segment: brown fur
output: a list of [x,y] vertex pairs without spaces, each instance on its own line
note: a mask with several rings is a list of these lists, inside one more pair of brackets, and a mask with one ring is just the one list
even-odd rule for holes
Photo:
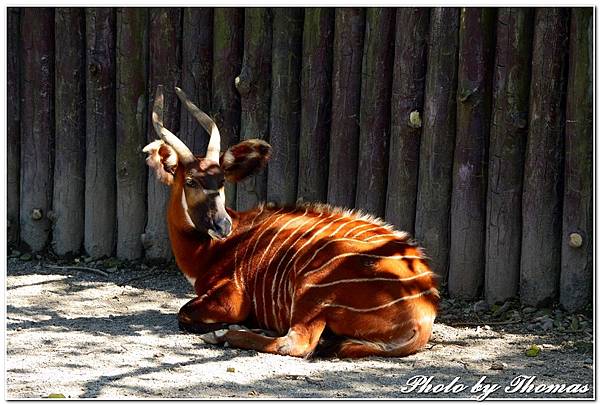
[[[373,217],[320,204],[309,204],[283,208],[263,205],[246,212],[227,211],[232,220],[233,232],[225,239],[215,241],[189,221],[188,207],[183,205],[187,169],[175,171],[171,184],[171,195],[167,215],[169,233],[175,258],[180,269],[193,284],[198,296],[181,308],[178,317],[182,329],[204,333],[236,324],[274,331],[277,337],[267,337],[248,331],[233,330],[209,333],[213,341],[228,343],[236,347],[294,356],[308,356],[314,352],[323,334],[338,337],[333,354],[343,357],[382,356],[403,356],[413,353],[423,347],[430,337],[438,299],[435,278],[420,247],[411,241],[406,233],[393,231],[392,227]],[[252,140],[236,145],[222,155],[220,165],[227,180],[239,180],[261,168],[269,157],[270,147],[262,141]],[[148,162],[156,169],[157,157]],[[149,148],[160,155],[160,148]]]

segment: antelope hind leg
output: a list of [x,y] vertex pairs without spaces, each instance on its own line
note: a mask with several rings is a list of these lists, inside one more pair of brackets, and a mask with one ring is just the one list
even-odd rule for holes
[[325,321],[314,321],[309,325],[296,325],[291,328],[285,336],[277,337],[264,336],[249,330],[233,328],[226,330],[215,331],[201,336],[206,342],[215,344],[226,343],[233,347],[254,350],[261,352],[299,357],[307,357],[314,351],[319,341],[319,338],[325,327]]

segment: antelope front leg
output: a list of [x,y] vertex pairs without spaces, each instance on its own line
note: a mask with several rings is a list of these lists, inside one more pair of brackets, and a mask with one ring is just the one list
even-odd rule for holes
[[178,314],[179,328],[192,333],[205,333],[226,328],[229,324],[242,322],[246,319],[249,313],[249,305],[244,298],[243,293],[236,288],[230,282],[218,288],[213,290],[208,293],[196,298],[192,299],[181,308]]
[[315,349],[318,343],[320,337],[325,327],[325,321],[313,321],[309,324],[305,325],[294,325],[285,336],[274,338],[261,335],[248,330],[220,330],[209,333],[202,338],[211,343],[227,343],[231,346],[237,348],[255,350],[261,352],[299,357],[305,357],[311,354]]

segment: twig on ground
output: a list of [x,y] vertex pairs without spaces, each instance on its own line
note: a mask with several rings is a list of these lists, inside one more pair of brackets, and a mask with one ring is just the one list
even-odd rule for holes
[[108,278],[109,274],[108,273],[103,271],[99,269],[89,267],[81,266],[67,266],[47,265],[46,263],[45,267],[49,268],[58,269],[62,269],[64,270],[69,269],[85,271],[91,272]]

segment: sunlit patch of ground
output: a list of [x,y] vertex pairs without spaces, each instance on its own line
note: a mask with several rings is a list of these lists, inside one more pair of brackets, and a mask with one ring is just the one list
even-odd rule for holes
[[[360,360],[319,359],[307,360],[211,346],[192,335],[181,333],[177,328],[176,313],[180,306],[193,297],[189,284],[178,272],[157,269],[113,271],[106,276],[74,270],[46,268],[43,264],[9,259],[7,283],[7,398],[41,398],[53,394],[61,394],[68,398],[228,398],[310,397],[389,398],[420,397],[440,398],[477,397],[469,390],[484,376],[486,383],[500,385],[490,397],[591,397],[593,393],[593,377],[590,346],[574,344],[582,337],[527,331],[524,326],[512,325],[453,327],[444,323],[444,315],[435,326],[433,338],[425,350],[415,355],[398,359],[371,358]],[[503,390],[519,375],[536,376],[535,384],[588,384],[590,390],[584,394],[507,393]],[[466,389],[458,393],[430,391],[438,384],[448,384],[457,376]],[[411,391],[406,384],[409,379],[421,375],[432,378],[430,389],[419,387]],[[542,349],[538,357],[526,357],[525,352],[533,343]]]

